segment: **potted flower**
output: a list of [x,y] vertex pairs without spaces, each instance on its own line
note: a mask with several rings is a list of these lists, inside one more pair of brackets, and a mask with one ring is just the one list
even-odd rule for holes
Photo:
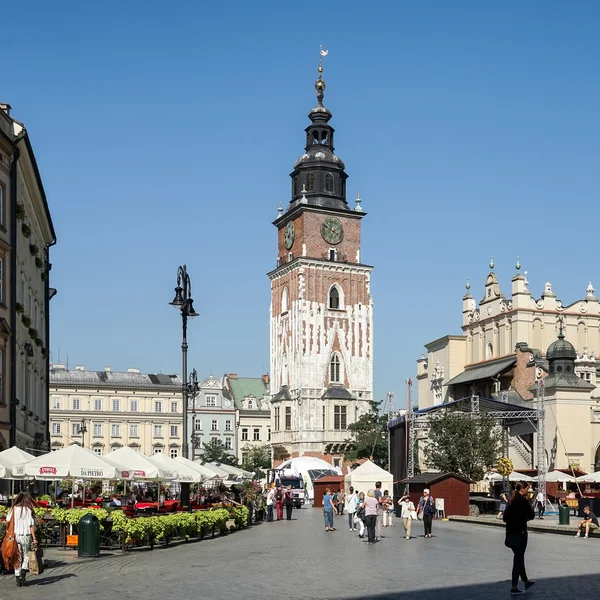
[[40,269],[43,267],[43,262],[41,258],[36,256],[35,261],[36,267]]
[[29,238],[31,234],[31,230],[29,226],[25,223],[22,223],[21,229],[23,234],[26,238]]
[[38,254],[39,250],[38,246],[35,244],[31,244],[29,245],[30,253],[34,256],[36,256]]
[[28,328],[31,326],[31,318],[25,314],[23,314],[22,317],[22,321],[24,325]]
[[21,304],[17,302],[15,305],[16,310],[17,314],[23,314],[24,310],[24,306]]

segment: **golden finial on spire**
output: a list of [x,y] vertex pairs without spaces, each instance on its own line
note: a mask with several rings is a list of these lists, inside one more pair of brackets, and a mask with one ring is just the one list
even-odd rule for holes
[[318,68],[319,76],[315,84],[315,88],[317,92],[317,98],[319,105],[322,105],[322,101],[324,96],[324,91],[326,87],[325,81],[322,78],[323,67],[322,66],[322,59],[328,55],[328,50],[323,50],[322,44],[320,46],[320,53],[319,64]]

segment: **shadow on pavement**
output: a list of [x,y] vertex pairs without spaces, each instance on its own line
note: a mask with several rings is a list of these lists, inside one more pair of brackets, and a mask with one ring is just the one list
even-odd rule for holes
[[68,573],[70,574],[65,574],[47,577],[42,577],[35,579],[29,580],[29,586],[38,586],[49,585],[68,578],[76,577],[76,575],[72,573]]
[[[519,597],[510,595],[511,582],[509,578],[497,581],[478,584],[461,586],[449,585],[447,587],[425,588],[390,593],[367,595],[360,596],[362,600],[493,600],[504,597],[508,598]],[[546,600],[553,599],[577,598],[577,600],[590,600],[598,598],[600,594],[600,574],[596,574],[535,579],[534,573],[527,573],[537,584],[526,593],[520,595],[526,597],[535,597]],[[338,600],[345,600],[356,596],[329,596]],[[410,571],[407,571],[407,578],[406,585],[411,587]],[[521,582],[519,588],[524,589]],[[494,568],[492,563],[489,568]]]

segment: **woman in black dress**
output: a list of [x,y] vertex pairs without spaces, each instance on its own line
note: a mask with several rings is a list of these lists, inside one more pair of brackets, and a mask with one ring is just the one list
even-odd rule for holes
[[536,583],[528,579],[525,568],[525,554],[528,539],[527,522],[535,518],[535,513],[527,497],[530,485],[526,482],[518,482],[516,486],[510,501],[503,515],[503,519],[506,524],[506,534],[505,545],[513,550],[514,555],[513,559],[511,595],[519,595],[525,592],[518,588],[519,576],[523,582],[527,590]]

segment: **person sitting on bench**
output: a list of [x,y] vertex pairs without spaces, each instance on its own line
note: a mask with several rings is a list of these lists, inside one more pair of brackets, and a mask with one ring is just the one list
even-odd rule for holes
[[591,512],[590,507],[586,505],[583,509],[584,513],[584,519],[579,522],[578,526],[579,528],[577,532],[576,537],[580,537],[581,532],[585,532],[585,538],[588,538],[589,532],[594,530],[598,528],[599,524],[598,519],[595,514]]

